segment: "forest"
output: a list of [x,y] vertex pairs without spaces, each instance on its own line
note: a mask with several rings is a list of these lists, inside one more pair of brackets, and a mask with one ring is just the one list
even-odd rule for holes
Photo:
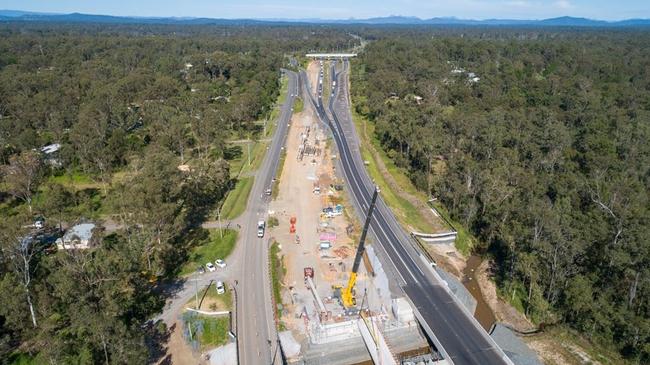
[[[270,117],[279,93],[281,68],[289,66],[289,54],[312,50],[348,47],[353,42],[345,32],[329,28],[256,26],[196,26],[0,23],[0,213],[0,363],[9,363],[15,354],[28,354],[39,363],[111,364],[141,364],[149,361],[158,344],[151,339],[160,334],[146,322],[163,307],[168,283],[173,281],[190,248],[208,235],[199,225],[232,187],[229,159],[240,151],[227,145],[228,139],[260,138],[263,120]],[[99,234],[93,234],[93,250],[57,250],[52,241],[61,235],[61,227],[88,220],[98,223]]]
[[493,258],[498,269],[497,286],[508,300],[520,303],[527,316],[538,324],[560,324],[570,326],[594,342],[613,347],[633,363],[650,363],[650,113],[650,33],[645,31],[617,30],[456,29],[432,31],[421,28],[370,33],[373,40],[353,64],[352,97],[357,112],[375,124],[376,137],[392,160],[407,172],[413,183],[443,204],[457,222],[468,228],[480,243],[473,249]]

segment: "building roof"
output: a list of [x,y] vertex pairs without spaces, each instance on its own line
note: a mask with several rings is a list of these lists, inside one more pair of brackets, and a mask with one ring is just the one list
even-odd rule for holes
[[67,242],[73,241],[75,238],[81,241],[89,241],[92,237],[92,231],[97,226],[93,223],[81,223],[83,224],[78,224],[74,226],[67,230],[62,239]]
[[61,144],[57,143],[52,144],[48,145],[47,145],[41,148],[40,151],[45,154],[51,154],[58,151],[61,147]]

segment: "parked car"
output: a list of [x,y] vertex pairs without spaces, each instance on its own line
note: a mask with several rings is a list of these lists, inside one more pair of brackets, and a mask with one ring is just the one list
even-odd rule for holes
[[208,271],[213,272],[217,269],[216,268],[211,262],[209,262],[205,265]]
[[225,268],[227,266],[224,260],[220,259],[216,259],[218,260],[215,260],[215,265],[220,268]]
[[259,220],[258,223],[258,232],[257,236],[260,238],[263,238],[265,230],[265,221],[263,220]]
[[224,294],[225,292],[225,287],[223,282],[219,281],[218,281],[216,285],[216,288],[217,294]]
[[204,274],[205,272],[205,270],[203,266],[199,266],[197,270],[198,274]]

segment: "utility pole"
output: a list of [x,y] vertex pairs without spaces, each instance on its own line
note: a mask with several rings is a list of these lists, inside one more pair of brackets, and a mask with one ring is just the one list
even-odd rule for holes
[[198,299],[198,278],[196,278],[194,279],[195,285],[195,309],[199,310]]
[[250,155],[251,157],[250,146],[251,142],[250,137],[247,144],[248,148],[248,164],[250,167],[251,163],[251,159]]
[[219,228],[220,236],[221,239],[223,239],[223,234],[221,221],[220,216],[221,205],[220,207],[218,207],[217,215]]

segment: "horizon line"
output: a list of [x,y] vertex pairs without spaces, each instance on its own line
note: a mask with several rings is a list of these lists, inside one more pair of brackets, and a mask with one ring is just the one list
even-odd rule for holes
[[13,9],[0,9],[0,12],[16,12],[25,14],[13,16],[3,15],[6,17],[12,17],[19,18],[23,15],[57,16],[78,14],[80,15],[103,16],[127,18],[156,19],[178,19],[185,20],[202,19],[225,20],[237,20],[301,22],[326,21],[365,21],[373,19],[400,18],[408,18],[421,21],[437,19],[445,19],[461,21],[542,21],[552,19],[570,18],[573,19],[585,19],[591,21],[611,23],[633,20],[650,20],[650,17],[638,17],[614,19],[608,19],[591,18],[584,16],[561,15],[545,18],[520,18],[514,17],[498,18],[494,17],[482,18],[467,18],[450,15],[428,17],[422,18],[415,15],[398,15],[394,14],[368,17],[328,18],[319,17],[301,18],[289,18],[273,17],[269,18],[251,17],[222,17],[200,16],[172,16],[128,15],[121,15],[104,13],[66,12],[47,12]]

